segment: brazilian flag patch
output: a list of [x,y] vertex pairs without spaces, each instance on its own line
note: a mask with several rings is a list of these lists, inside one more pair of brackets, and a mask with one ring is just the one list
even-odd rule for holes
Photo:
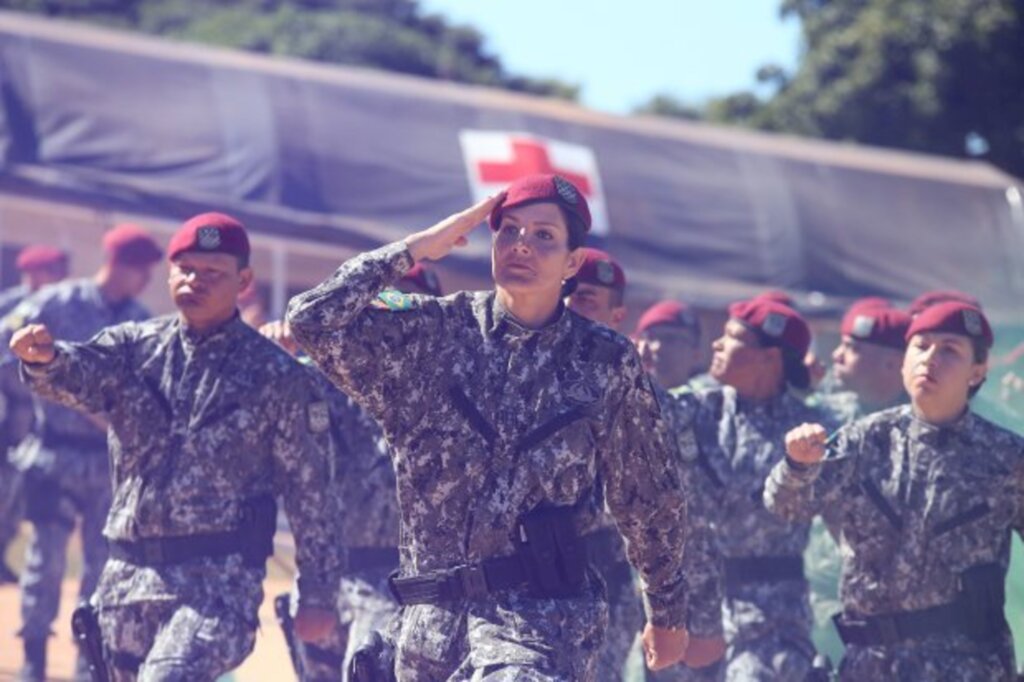
[[398,312],[410,310],[417,308],[418,304],[415,297],[405,293],[395,290],[384,290],[373,302],[373,307]]

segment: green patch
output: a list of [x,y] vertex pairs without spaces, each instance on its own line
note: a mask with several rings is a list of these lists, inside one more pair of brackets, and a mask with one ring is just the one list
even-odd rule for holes
[[398,312],[410,310],[417,308],[419,304],[417,300],[414,296],[394,290],[387,290],[379,294],[373,305],[377,308]]

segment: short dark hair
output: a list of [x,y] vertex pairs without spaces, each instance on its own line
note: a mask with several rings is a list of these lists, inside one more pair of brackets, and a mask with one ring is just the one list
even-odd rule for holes
[[588,230],[584,222],[580,217],[561,206],[559,206],[560,211],[567,227],[568,235],[568,247],[570,251],[580,248],[585,245]]
[[801,390],[809,388],[811,383],[810,373],[804,361],[805,358],[793,349],[782,345],[778,339],[768,336],[761,329],[744,324],[746,328],[753,331],[761,348],[779,348],[783,364],[783,372],[785,380],[791,387]]
[[[988,362],[989,350],[984,338],[978,337],[970,337],[972,348],[973,362],[976,364],[982,364]],[[973,398],[985,383],[987,377],[985,377],[977,384],[969,387],[968,395],[968,399]]]

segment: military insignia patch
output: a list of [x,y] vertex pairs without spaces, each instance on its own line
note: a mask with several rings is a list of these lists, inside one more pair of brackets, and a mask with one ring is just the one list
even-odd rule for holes
[[962,314],[965,329],[970,336],[983,336],[983,324],[980,316],[975,310],[963,310]]
[[566,202],[572,205],[579,203],[579,197],[576,188],[566,180],[560,176],[554,176],[554,182],[555,188],[560,197]]
[[787,321],[785,316],[777,313],[768,313],[761,326],[762,331],[767,335],[771,337],[781,337],[785,330]]
[[875,324],[875,320],[873,317],[862,315],[855,316],[851,330],[853,336],[860,338],[869,338],[873,330]]
[[219,247],[221,243],[221,238],[220,231],[214,227],[200,227],[197,231],[197,241],[200,248],[206,250],[213,250]]
[[408,294],[395,290],[388,289],[380,293],[377,298],[372,302],[372,306],[376,308],[398,312],[411,310],[419,306],[418,305],[416,298]]
[[610,285],[614,283],[615,279],[615,273],[613,265],[609,262],[604,260],[600,260],[596,262],[596,276],[599,282],[605,285]]
[[564,394],[569,401],[582,405],[586,405],[591,404],[597,401],[598,397],[597,391],[594,387],[582,380],[578,380],[568,384],[564,390]]
[[323,433],[329,428],[330,420],[327,403],[323,401],[308,403],[307,410],[308,428],[315,433]]

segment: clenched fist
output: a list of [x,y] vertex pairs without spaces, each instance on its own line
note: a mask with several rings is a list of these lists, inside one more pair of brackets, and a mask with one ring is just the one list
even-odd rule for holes
[[642,636],[642,641],[646,664],[650,670],[655,671],[664,669],[683,661],[686,654],[689,642],[689,637],[686,629],[665,628],[654,626],[649,623],[645,626]]
[[10,342],[10,349],[19,359],[27,363],[36,364],[47,364],[55,358],[55,351],[54,340],[47,327],[41,324],[30,324],[15,332]]
[[825,453],[828,436],[826,429],[818,424],[805,423],[793,429],[786,434],[785,439],[786,450],[789,458],[802,464],[816,464],[822,460]]

